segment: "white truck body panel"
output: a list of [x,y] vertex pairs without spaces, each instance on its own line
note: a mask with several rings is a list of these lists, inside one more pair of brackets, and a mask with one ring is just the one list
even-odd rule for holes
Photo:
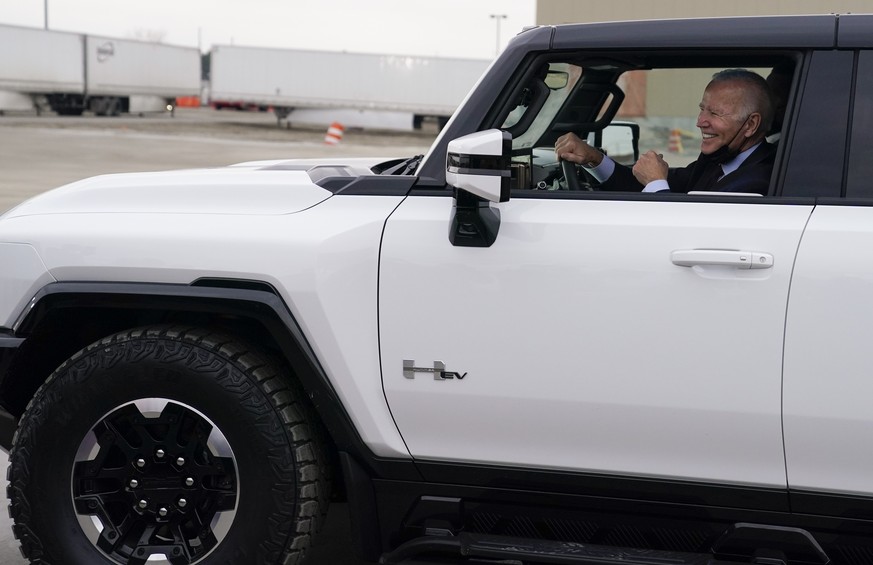
[[85,86],[85,79],[83,45],[84,36],[77,34],[6,25],[0,25],[0,53],[4,54],[0,59],[0,89],[16,92],[39,93],[62,92],[83,93]]
[[488,67],[491,61],[484,60],[314,51],[220,45],[213,48],[211,58],[211,100],[289,107],[329,107],[407,112],[423,115],[450,116]]
[[19,278],[8,279],[0,305],[0,324],[8,325],[16,320],[37,289],[50,281],[82,281],[97,276],[106,281],[130,282],[147,280],[164,283],[188,284],[204,276],[262,280],[277,289],[315,351],[362,438],[379,457],[410,457],[392,418],[383,393],[378,351],[377,297],[379,245],[385,220],[401,201],[401,196],[331,198],[329,192],[314,184],[303,170],[260,170],[241,165],[233,168],[157,173],[107,175],[80,181],[38,196],[3,215],[0,242],[16,238],[41,240],[35,245],[0,245],[0,260],[16,266]]
[[[500,204],[501,224],[498,240],[488,249],[452,246],[445,233],[453,202],[444,197],[409,197],[387,221],[381,257],[379,311],[385,395],[413,458],[538,468],[585,470],[616,475],[669,477],[695,481],[786,487],[781,415],[782,343],[790,275],[797,247],[812,207],[762,206],[745,204],[516,199]],[[671,262],[671,251],[694,248],[767,250],[776,260],[770,269],[747,270],[714,266],[682,267]],[[445,380],[426,373],[404,375],[405,359],[426,370],[439,362],[465,377]]]
[[0,283],[0,326],[11,327],[16,321],[17,317],[38,290],[48,283],[55,282],[32,245],[17,243],[0,243],[0,254],[6,275]]
[[92,95],[106,95],[123,96],[132,94],[151,95],[170,97],[199,95],[200,89],[200,54],[199,49],[155,43],[96,36],[86,36],[86,60],[87,94]]
[[873,455],[866,447],[873,439],[869,400],[873,392],[873,358],[870,354],[870,338],[873,321],[873,303],[870,299],[870,289],[873,282],[873,233],[870,207],[830,206],[818,205],[804,233],[794,269],[786,324],[784,377],[784,431],[789,485],[792,489],[853,493],[873,492],[873,479],[869,471],[873,466]]

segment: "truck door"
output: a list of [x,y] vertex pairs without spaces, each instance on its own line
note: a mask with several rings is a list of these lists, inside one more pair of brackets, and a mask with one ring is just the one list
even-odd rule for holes
[[[502,225],[491,248],[454,247],[447,238],[453,198],[411,195],[387,221],[381,258],[379,306],[383,385],[392,413],[412,455],[418,460],[663,477],[785,487],[781,413],[782,342],[791,266],[811,206],[785,204],[774,198],[697,201],[575,198],[515,198],[499,206]],[[773,265],[760,269],[706,264],[707,250],[734,250],[771,256]]]
[[[421,469],[471,468],[555,470],[608,476],[660,478],[707,483],[751,485],[785,489],[786,479],[782,426],[782,370],[786,307],[795,255],[814,200],[769,196],[644,194],[553,189],[554,139],[547,133],[579,117],[610,115],[616,82],[631,100],[633,81],[622,84],[623,73],[598,54],[588,66],[583,53],[564,63],[552,57],[526,82],[517,106],[507,108],[495,119],[510,136],[515,165],[530,164],[529,173],[520,170],[510,201],[491,205],[500,211],[499,231],[491,247],[455,247],[448,239],[454,204],[451,195],[413,191],[386,222],[380,266],[379,314],[383,387],[398,428]],[[713,72],[707,54],[698,55],[699,68],[657,68],[655,54],[642,53],[628,58],[652,63],[647,79],[650,90],[658,85],[695,84],[697,101],[682,104],[677,119],[689,113],[693,130],[697,103]],[[774,194],[781,194],[783,156],[777,164]],[[698,132],[691,152],[686,163],[696,158],[700,140]],[[675,164],[679,154],[666,155]]]

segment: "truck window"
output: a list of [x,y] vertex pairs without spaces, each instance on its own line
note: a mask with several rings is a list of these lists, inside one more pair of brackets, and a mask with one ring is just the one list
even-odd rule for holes
[[[718,65],[712,64],[712,58],[699,57],[702,65],[685,67],[659,66],[656,55],[623,54],[615,57],[577,57],[548,64],[548,72],[565,75],[568,80],[554,88],[530,86],[524,89],[501,126],[512,133],[514,189],[541,191],[569,190],[554,150],[555,140],[570,131],[602,151],[620,164],[632,166],[637,156],[649,151],[661,154],[671,168],[686,167],[700,156],[702,136],[696,125],[702,94],[714,74],[727,68],[742,68],[755,72],[765,79],[778,65],[784,68],[787,57],[718,58]],[[578,177],[590,186],[596,181],[580,169]],[[674,63],[683,58],[671,58],[666,62]],[[629,137],[638,130],[638,140]],[[621,123],[625,127],[608,127]]]

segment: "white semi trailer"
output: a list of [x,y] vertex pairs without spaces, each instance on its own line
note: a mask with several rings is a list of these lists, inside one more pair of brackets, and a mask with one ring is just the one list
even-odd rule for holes
[[172,105],[177,97],[199,95],[201,86],[201,65],[199,49],[164,44],[16,26],[0,25],[0,52],[7,55],[0,58],[0,90],[8,94],[0,100],[15,100],[18,107],[22,96],[28,96],[33,103],[44,100],[52,110],[63,115],[78,115],[87,110],[103,115],[116,115],[123,112],[141,112],[163,110]]
[[367,125],[374,123],[397,124],[398,115],[407,117],[410,127],[419,127],[425,118],[435,118],[441,125],[445,123],[490,64],[488,60],[337,52],[221,45],[211,48],[209,102],[218,107],[272,107],[279,120],[321,116],[327,119],[333,114],[324,110],[342,111],[353,120],[356,116]]

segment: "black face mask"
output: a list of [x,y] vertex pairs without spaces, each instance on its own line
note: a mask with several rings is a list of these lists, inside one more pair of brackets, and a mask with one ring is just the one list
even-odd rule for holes
[[719,165],[725,164],[735,158],[742,151],[742,144],[736,148],[733,149],[730,147],[742,130],[748,120],[748,115],[739,127],[734,135],[728,143],[720,147],[715,151],[710,154],[701,154],[700,158]]

